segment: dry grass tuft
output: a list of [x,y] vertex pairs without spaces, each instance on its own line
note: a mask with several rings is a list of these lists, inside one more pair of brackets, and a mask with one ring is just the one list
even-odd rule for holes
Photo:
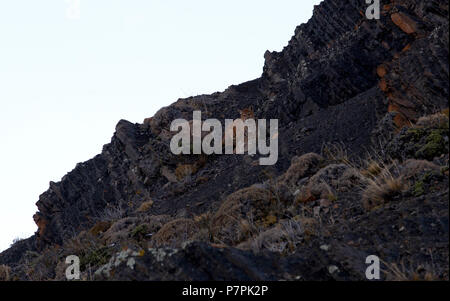
[[426,128],[441,129],[448,128],[449,126],[449,117],[443,113],[439,113],[431,115],[430,115],[419,118],[418,122],[413,126],[416,128]]
[[361,171],[361,174],[366,177],[375,177],[379,175],[382,171],[383,170],[383,166],[382,164],[378,162],[373,160],[369,160],[369,161],[365,163],[366,167],[366,168]]
[[280,177],[278,181],[282,183],[285,183],[288,187],[292,188],[296,188],[298,184],[298,181],[304,178],[312,175],[318,171],[320,164],[324,161],[323,157],[317,154],[313,153],[309,153],[298,157],[294,157],[292,160],[291,165],[287,171]]
[[295,251],[297,245],[301,243],[303,239],[303,231],[300,223],[294,220],[287,220],[289,221],[284,221],[272,228],[258,234],[238,246],[240,249],[253,251],[255,253],[259,253],[264,250],[284,254],[288,254]]
[[344,145],[342,144],[328,144],[324,143],[322,147],[322,151],[321,152],[323,157],[327,159],[329,162],[336,163],[342,163],[351,166],[353,165],[351,161],[347,151]]
[[277,217],[276,216],[279,211],[280,202],[276,196],[270,191],[266,189],[254,187],[250,187],[238,191],[232,194],[227,197],[218,211],[212,219],[211,227],[212,233],[215,239],[222,243],[234,245],[247,239],[259,228],[267,226],[273,223]]
[[205,213],[194,217],[194,221],[199,227],[204,228],[209,228],[211,223],[212,215],[212,213],[211,212],[207,212]]
[[179,247],[183,243],[192,239],[198,235],[200,231],[199,227],[195,221],[191,219],[181,218],[172,221],[166,224],[153,236],[152,241],[156,246],[168,246]]
[[126,213],[126,210],[122,208],[120,204],[116,204],[112,205],[111,204],[107,204],[107,206],[104,211],[100,213],[97,219],[101,221],[109,221],[113,222],[119,220],[124,217],[125,217]]
[[440,112],[448,118],[449,116],[449,108],[447,108],[441,111],[443,112]]
[[69,254],[80,256],[90,250],[94,250],[98,248],[98,247],[102,245],[99,238],[91,233],[92,232],[82,231],[75,237],[69,240],[64,243],[64,250]]
[[434,269],[429,265],[422,266],[422,265],[415,269],[405,267],[403,263],[399,264],[393,263],[388,263],[382,262],[388,268],[382,270],[386,277],[387,282],[388,281],[438,281],[441,279],[434,273]]
[[4,265],[0,265],[0,281],[10,281],[11,279],[11,268],[8,266]]
[[409,184],[407,182],[404,178],[400,176],[395,176],[388,168],[384,168],[377,177],[367,179],[367,184],[363,190],[362,195],[363,205],[367,210],[371,210],[393,200],[397,196],[409,188]]

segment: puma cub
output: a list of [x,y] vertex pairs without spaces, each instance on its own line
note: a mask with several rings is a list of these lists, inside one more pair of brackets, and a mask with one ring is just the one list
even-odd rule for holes
[[[233,141],[233,154],[240,153],[242,153],[248,151],[248,138],[249,134],[248,131],[244,131],[244,144],[242,149],[242,145],[238,149],[239,146],[236,140],[237,135],[236,132],[236,125],[234,121],[233,123],[226,126],[223,139],[222,140],[222,145],[226,145],[227,138],[228,139]],[[256,123],[253,107],[249,107],[242,110],[239,110],[240,114],[240,119],[244,122],[248,120],[255,120]]]

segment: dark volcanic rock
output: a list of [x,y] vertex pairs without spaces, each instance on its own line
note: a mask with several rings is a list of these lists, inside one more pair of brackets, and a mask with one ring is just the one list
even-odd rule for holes
[[[262,180],[254,175],[262,174],[263,168],[246,163],[242,157],[211,157],[189,183],[170,183],[160,170],[164,165],[172,174],[179,163],[195,163],[198,158],[175,158],[169,151],[169,125],[176,118],[192,119],[192,111],[198,109],[205,111],[204,118],[239,118],[238,110],[251,106],[255,108],[256,118],[280,118],[280,160],[272,170],[276,175],[285,170],[293,156],[309,152],[319,152],[324,142],[342,142],[352,153],[360,153],[370,146],[372,132],[385,112],[392,109],[399,112],[397,119],[405,117],[412,120],[424,113],[431,113],[448,106],[448,21],[446,17],[449,7],[438,1],[399,1],[389,9],[384,8],[380,22],[369,21],[359,11],[365,11],[364,1],[349,1],[325,1],[315,8],[314,16],[308,23],[298,27],[288,46],[281,53],[267,53],[263,76],[258,80],[231,87],[226,92],[180,100],[171,106],[161,110],[145,125],[135,125],[125,121],[119,122],[111,144],[106,145],[102,154],[90,161],[80,164],[59,183],[52,183],[49,190],[41,196],[38,204],[39,212],[35,218],[39,226],[38,241],[45,243],[58,243],[80,230],[93,225],[96,216],[109,206],[120,206],[129,211],[129,204],[137,205],[150,196],[157,199],[155,213],[171,214],[193,203],[207,203],[201,208],[191,208],[195,211],[209,209],[209,204],[234,191]],[[400,9],[422,23],[421,32],[413,35],[406,33],[391,20],[391,15]],[[380,90],[377,69],[382,64],[387,70],[383,77],[389,87],[384,91]],[[205,183],[196,185],[199,176],[210,179]]]
[[21,240],[15,243],[8,249],[2,253],[0,255],[0,263],[7,265],[13,265],[19,262],[27,251],[36,251],[36,240],[35,236],[33,236],[27,239]]

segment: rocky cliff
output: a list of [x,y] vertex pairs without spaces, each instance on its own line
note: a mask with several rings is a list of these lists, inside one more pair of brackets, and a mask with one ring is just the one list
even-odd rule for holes
[[[86,279],[184,280],[233,279],[290,280],[365,279],[365,258],[376,253],[386,264],[386,279],[399,277],[448,279],[448,102],[449,64],[448,1],[426,0],[401,0],[383,1],[380,20],[368,20],[365,15],[367,6],[363,0],[326,0],[317,6],[309,22],[298,27],[292,39],[282,52],[266,52],[262,77],[230,88],[224,92],[181,99],[140,124],[120,121],[111,142],[92,160],[79,164],[58,183],[50,183],[50,188],[39,197],[37,214],[33,217],[39,228],[34,236],[18,243],[0,255],[0,261],[12,279],[63,279],[64,256],[73,254],[81,257],[83,274]],[[279,160],[275,166],[258,166],[258,156],[175,156],[170,151],[170,123],[177,118],[192,119],[193,110],[201,110],[204,118],[239,118],[239,110],[252,107],[257,118],[279,119]]]

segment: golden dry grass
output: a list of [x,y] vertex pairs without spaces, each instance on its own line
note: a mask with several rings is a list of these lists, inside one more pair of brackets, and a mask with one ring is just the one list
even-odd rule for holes
[[246,241],[238,245],[238,248],[245,250],[250,250],[255,253],[259,253],[263,250],[285,254],[295,251],[297,245],[301,243],[303,239],[303,228],[300,222],[293,219],[282,221],[271,228],[252,236]]
[[373,160],[369,160],[365,165],[366,165],[366,168],[361,171],[361,174],[366,177],[375,177],[379,175],[382,172],[383,168],[382,164],[378,162]]
[[200,229],[195,221],[191,219],[181,218],[172,221],[166,224],[153,236],[152,241],[154,243],[158,246],[180,246],[182,243],[191,239],[197,234],[198,234]]
[[112,223],[109,221],[102,221],[97,223],[89,230],[91,234],[96,235],[98,235],[105,232],[111,227]]
[[348,154],[347,150],[343,144],[323,144],[322,149],[322,156],[332,163],[342,163],[350,166],[353,165]]
[[137,211],[138,212],[142,213],[147,212],[151,209],[154,203],[152,200],[149,200],[141,204]]
[[406,267],[404,263],[396,264],[398,263],[387,263],[383,261],[383,263],[386,267],[386,269],[382,269],[382,271],[385,275],[387,281],[439,281],[439,277],[435,274],[434,270],[431,265],[422,265],[418,268],[414,269],[410,267]]
[[298,181],[306,176],[310,176],[316,172],[317,172],[319,166],[324,159],[320,155],[313,153],[309,153],[303,155],[299,157],[294,157],[292,160],[291,165],[287,171],[283,175],[279,177],[278,182],[286,184],[289,188],[296,187]]

